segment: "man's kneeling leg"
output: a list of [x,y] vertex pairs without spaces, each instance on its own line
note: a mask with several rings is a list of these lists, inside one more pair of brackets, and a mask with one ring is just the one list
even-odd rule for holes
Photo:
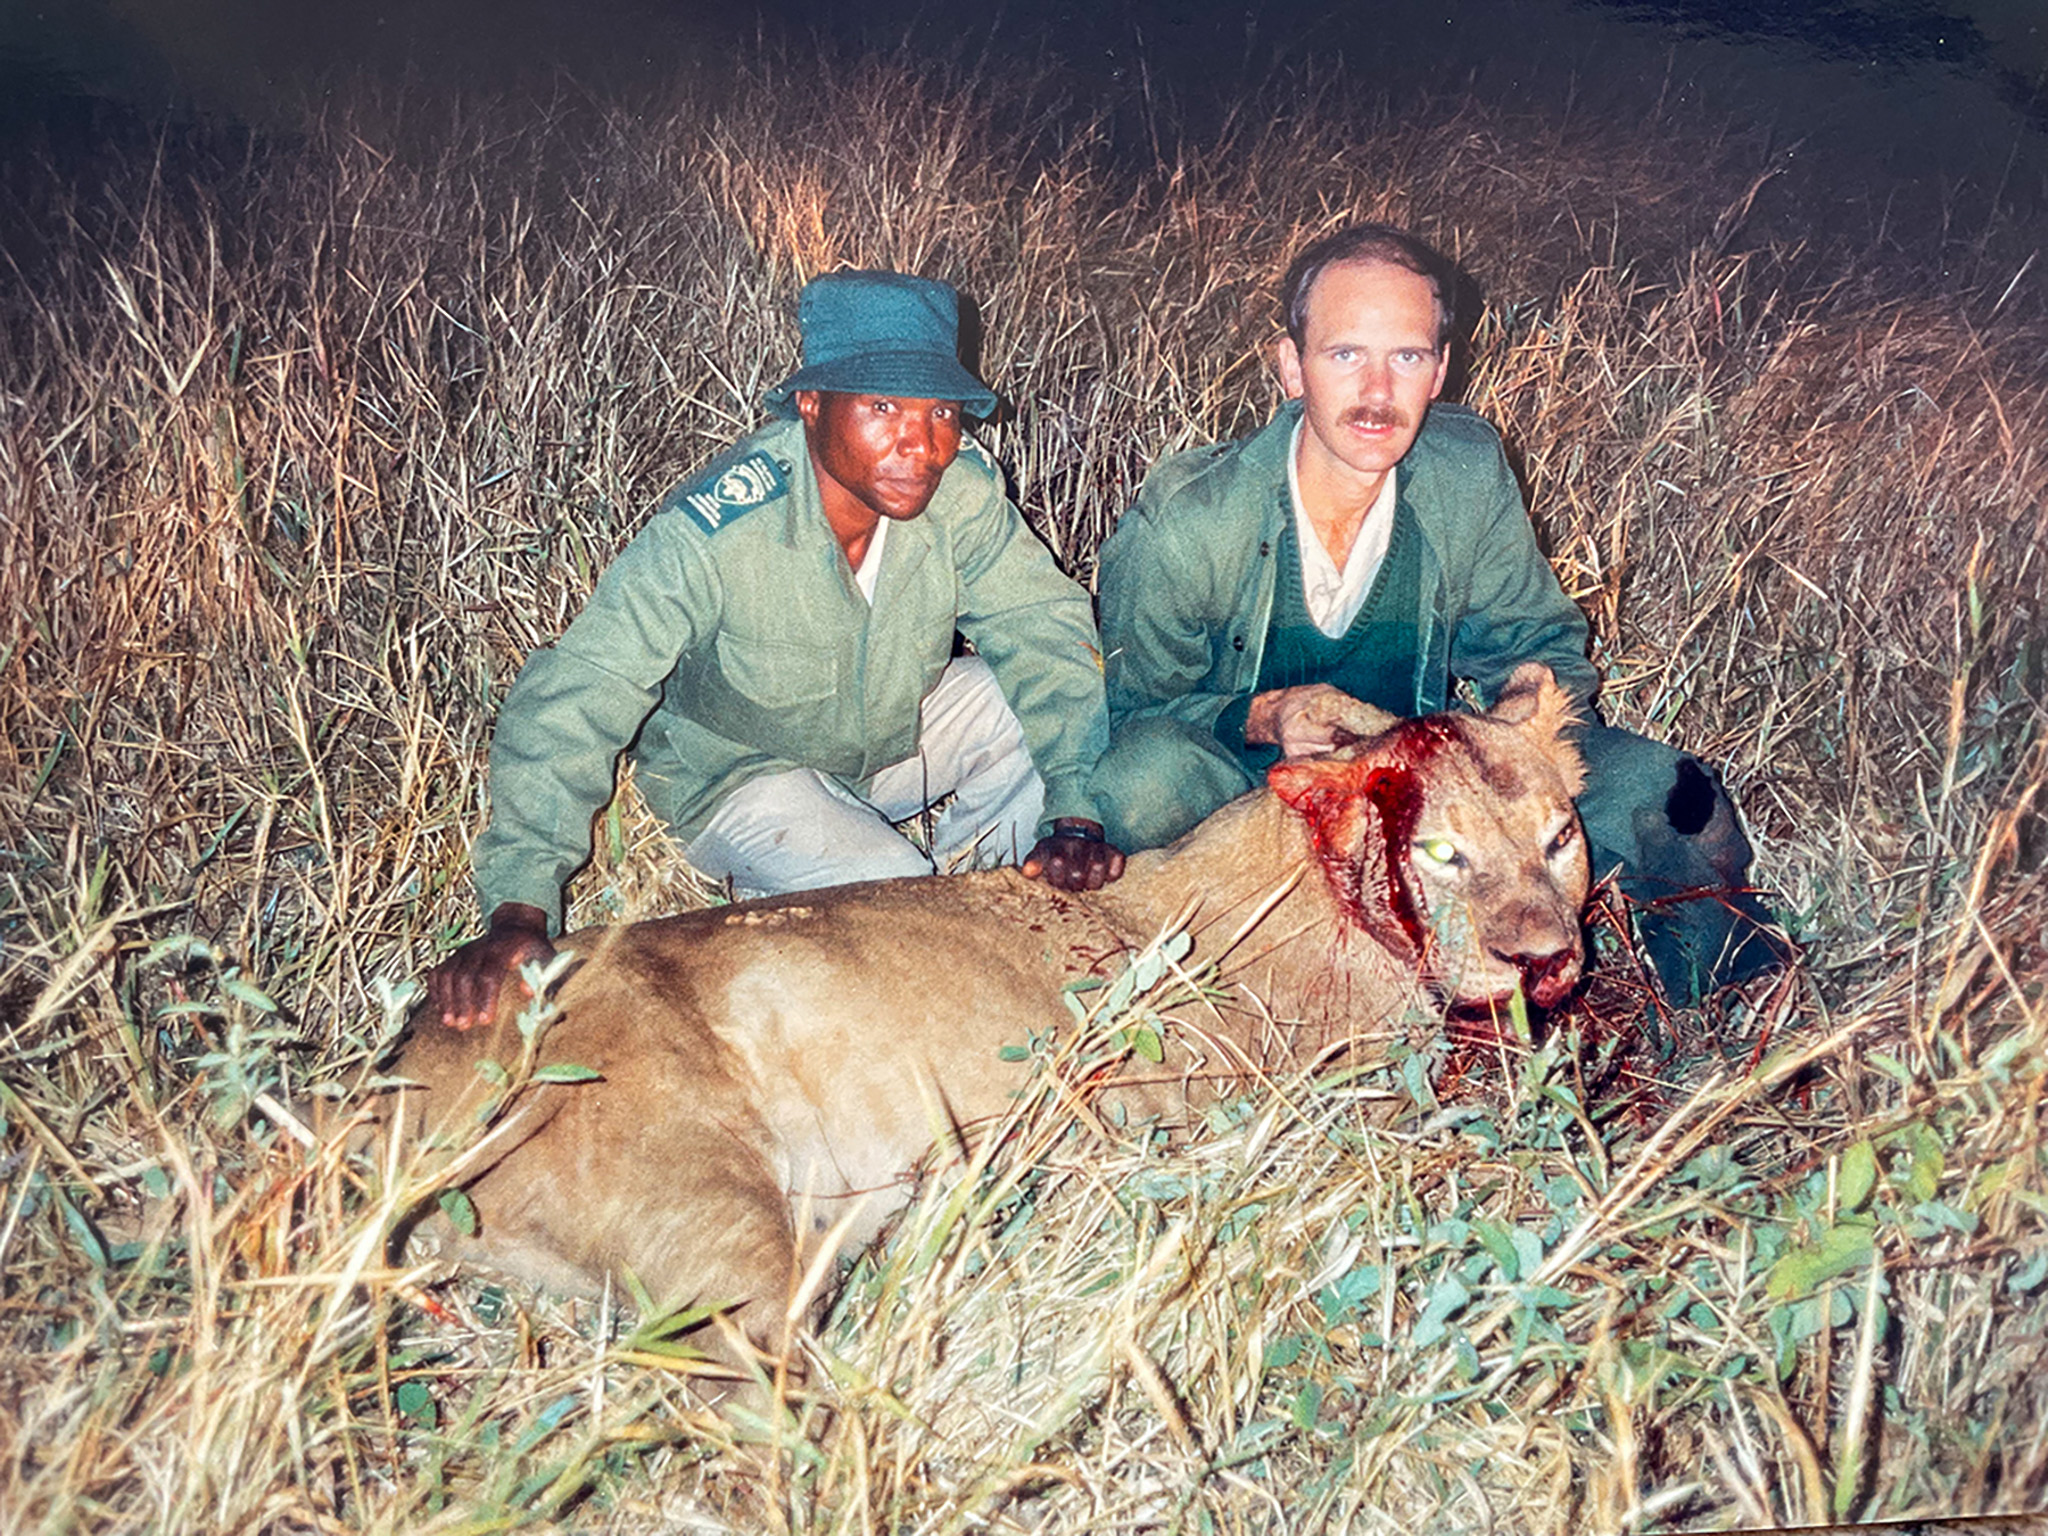
[[1103,811],[1105,831],[1110,842],[1128,851],[1164,846],[1187,832],[1219,807],[1253,788],[1253,781],[1207,730],[1161,716],[1130,720],[1115,731],[1111,747],[1098,764],[1092,790]]
[[942,800],[947,801],[932,825],[931,856],[939,871],[1019,863],[1036,842],[1045,804],[1045,789],[1020,725],[986,661],[972,655],[953,658],[921,705],[918,752],[876,773],[867,787],[867,797],[883,816],[900,823]]
[[735,895],[742,899],[862,881],[932,873],[931,860],[892,827],[888,819],[842,786],[811,769],[795,769],[750,780],[724,798],[706,826],[684,851],[690,863],[705,875],[732,881]]

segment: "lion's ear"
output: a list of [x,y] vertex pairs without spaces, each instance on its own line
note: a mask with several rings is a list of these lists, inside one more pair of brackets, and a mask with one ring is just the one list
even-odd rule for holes
[[1519,728],[1533,747],[1552,761],[1574,797],[1583,786],[1586,769],[1576,748],[1563,732],[1581,721],[1577,701],[1557,684],[1550,668],[1541,662],[1525,662],[1516,667],[1490,713],[1492,719]]
[[1313,821],[1318,807],[1353,792],[1354,764],[1345,758],[1310,757],[1277,762],[1268,771],[1267,784],[1290,808]]
[[1389,854],[1388,823],[1391,814],[1400,826],[1411,826],[1423,793],[1422,774],[1395,752],[1377,757],[1324,758],[1278,763],[1268,773],[1269,786],[1306,822],[1326,883],[1344,911],[1389,953],[1415,964],[1421,956],[1412,860],[1405,847]]

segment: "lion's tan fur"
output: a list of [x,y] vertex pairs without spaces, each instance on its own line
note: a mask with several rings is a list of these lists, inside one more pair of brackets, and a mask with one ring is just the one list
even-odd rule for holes
[[[1183,1076],[1127,1090],[1140,1110],[1178,1111],[1191,1084],[1345,1048],[1369,1055],[1419,999],[1421,970],[1444,1001],[1499,1001],[1521,981],[1528,956],[1548,963],[1551,991],[1577,980],[1587,871],[1582,842],[1561,838],[1580,768],[1559,732],[1569,713],[1546,673],[1510,694],[1493,717],[1466,717],[1428,756],[1416,839],[1454,844],[1465,868],[1423,879],[1432,935],[1418,964],[1376,910],[1362,924],[1346,882],[1371,906],[1387,868],[1357,786],[1407,748],[1387,717],[1362,714],[1374,732],[1332,758],[1277,769],[1274,784],[1227,806],[1172,848],[1134,855],[1122,880],[1093,895],[1063,894],[1010,870],[842,887],[569,936],[580,963],[562,986],[543,1057],[593,1068],[602,1081],[532,1089],[500,1151],[468,1188],[482,1223],[477,1249],[504,1267],[557,1287],[594,1290],[606,1273],[630,1269],[661,1303],[731,1302],[759,1337],[776,1332],[806,1236],[850,1217],[844,1240],[864,1243],[908,1197],[910,1174],[938,1138],[1002,1116],[1029,1070],[1002,1051],[1072,1025],[1062,986],[1120,970],[1124,956],[1188,913],[1195,967],[1219,957],[1229,1000],[1184,1009],[1170,1062]],[[414,1124],[461,1126],[487,1090],[474,1064],[518,1059],[517,1000],[508,998],[491,1030],[462,1034],[422,1021],[397,1070],[425,1087],[406,1108]],[[1362,881],[1316,845],[1310,823],[1361,836]],[[1266,916],[1221,955],[1263,905]]]

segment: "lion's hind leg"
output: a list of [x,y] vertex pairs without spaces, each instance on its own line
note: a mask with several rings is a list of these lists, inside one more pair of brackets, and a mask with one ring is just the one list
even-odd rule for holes
[[[570,1258],[579,1270],[652,1305],[640,1326],[657,1328],[707,1308],[723,1312],[727,1324],[705,1322],[686,1341],[750,1375],[762,1354],[779,1360],[791,1348],[790,1298],[797,1283],[797,1243],[769,1132],[741,1086],[674,1051],[649,1052],[633,1070],[608,1062],[607,1080],[545,1091],[568,1098],[548,1132],[494,1169],[474,1192],[486,1236]],[[530,1148],[532,1166],[518,1166]]]

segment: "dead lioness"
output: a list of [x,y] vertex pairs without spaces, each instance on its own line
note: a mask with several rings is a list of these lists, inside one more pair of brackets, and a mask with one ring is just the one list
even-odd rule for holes
[[[1542,666],[1521,668],[1494,713],[1398,721],[1360,704],[1344,723],[1353,744],[1326,757],[1290,762],[1168,849],[1134,855],[1121,881],[1094,894],[1065,894],[1009,870],[848,886],[575,934],[564,941],[582,960],[558,991],[562,1015],[545,1036],[543,1058],[593,1068],[603,1080],[537,1088],[467,1186],[481,1226],[473,1250],[542,1284],[592,1291],[608,1272],[630,1271],[659,1303],[731,1303],[759,1339],[779,1331],[803,1240],[840,1222],[846,1244],[863,1244],[909,1197],[908,1177],[946,1126],[965,1132],[1005,1113],[1030,1069],[1002,1049],[1073,1027],[1062,986],[1122,969],[1123,959],[1192,907],[1193,967],[1219,959],[1223,1001],[1188,1007],[1164,1066],[1124,1093],[1142,1110],[1176,1111],[1217,1080],[1343,1050],[1370,1057],[1418,998],[1433,1007],[1499,1007],[1519,989],[1543,1008],[1563,1000],[1580,978],[1588,861],[1572,802],[1583,768],[1563,738],[1571,705]],[[518,1059],[518,988],[509,988],[490,1029],[461,1034],[422,1019],[396,1070],[425,1087],[404,1108],[409,1125],[463,1125],[489,1089],[475,1063]]]

